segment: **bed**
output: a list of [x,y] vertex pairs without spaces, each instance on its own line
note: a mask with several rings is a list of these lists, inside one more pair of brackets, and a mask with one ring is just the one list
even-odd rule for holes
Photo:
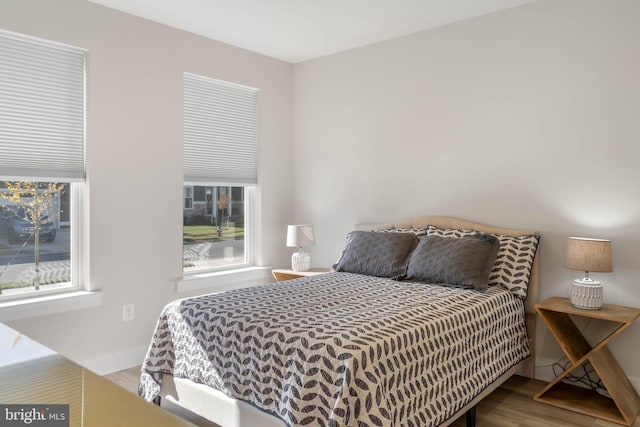
[[[349,235],[344,251],[332,273],[174,301],[164,307],[142,368],[139,395],[166,405],[179,405],[224,427],[257,426],[446,426],[466,413],[469,426],[474,423],[474,406],[515,373],[534,377],[535,304],[538,292],[537,232],[493,227],[448,217],[423,217],[401,223],[360,225]],[[434,251],[448,256],[437,258]]]

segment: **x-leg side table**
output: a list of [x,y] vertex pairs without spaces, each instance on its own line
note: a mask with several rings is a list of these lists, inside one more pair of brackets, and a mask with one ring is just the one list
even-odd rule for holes
[[[572,364],[552,381],[533,398],[538,401],[628,426],[632,424],[640,411],[640,396],[631,384],[607,346],[609,342],[635,321],[640,315],[640,309],[609,304],[605,304],[600,310],[587,310],[573,307],[569,298],[553,297],[535,305],[536,310]],[[607,390],[611,398],[601,395],[595,391],[560,382],[586,361],[590,362]],[[571,319],[570,315],[612,322],[618,326],[607,336],[592,347]]]

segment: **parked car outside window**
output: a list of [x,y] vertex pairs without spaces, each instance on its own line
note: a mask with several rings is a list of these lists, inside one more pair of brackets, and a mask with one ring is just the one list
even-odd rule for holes
[[[9,243],[13,244],[30,240],[34,237],[35,229],[33,222],[28,220],[24,207],[10,207],[4,206],[2,215],[0,217],[1,225],[5,235]],[[53,242],[56,235],[56,227],[46,214],[41,219],[38,233],[41,241],[46,242]]]

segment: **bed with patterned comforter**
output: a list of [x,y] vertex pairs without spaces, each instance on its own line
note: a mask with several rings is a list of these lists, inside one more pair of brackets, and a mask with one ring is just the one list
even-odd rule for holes
[[143,368],[139,394],[150,401],[158,394],[164,373],[210,386],[282,419],[287,425],[346,426],[437,426],[467,404],[488,385],[530,354],[525,323],[524,301],[502,287],[492,286],[485,292],[437,285],[394,280],[348,273],[330,273],[311,277],[174,301],[165,307],[160,317]]

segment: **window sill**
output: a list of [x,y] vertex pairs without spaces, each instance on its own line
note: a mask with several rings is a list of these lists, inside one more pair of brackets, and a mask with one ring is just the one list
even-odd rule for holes
[[176,292],[187,292],[200,290],[204,289],[217,292],[253,286],[270,282],[271,267],[247,267],[238,269],[189,275],[178,281],[176,287]]
[[96,291],[76,291],[44,296],[4,302],[0,303],[0,322],[11,321],[40,316],[61,313],[76,310],[85,309],[101,305],[102,292]]

